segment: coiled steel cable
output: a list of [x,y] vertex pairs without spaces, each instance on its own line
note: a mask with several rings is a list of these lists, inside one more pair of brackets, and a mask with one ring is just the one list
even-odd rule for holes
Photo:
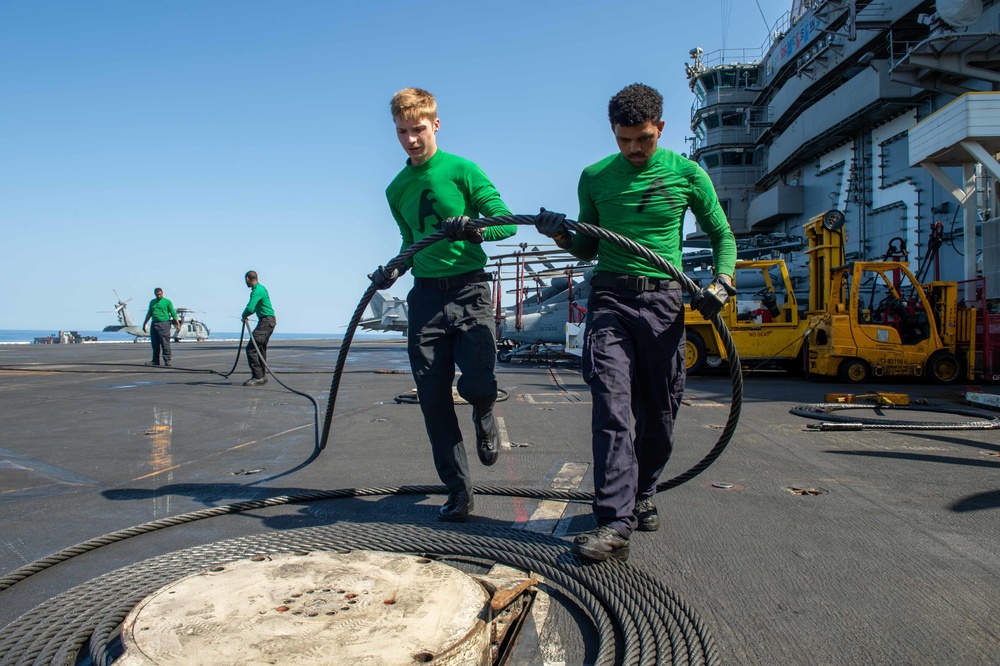
[[[615,663],[616,655],[621,652],[621,664],[674,663],[714,663],[715,645],[699,620],[678,625],[673,616],[665,616],[662,609],[685,605],[670,592],[670,605],[660,600],[634,618],[623,618],[614,633],[622,640],[618,648],[607,646],[606,633],[611,623],[590,604],[583,604],[594,619],[601,636],[599,664]],[[0,577],[0,592],[37,573],[80,554],[151,531],[206,518],[283,504],[349,497],[397,494],[446,494],[445,486],[404,486],[394,488],[317,491],[243,502],[191,512],[154,521],[108,534],[60,551]],[[714,462],[729,443],[738,422],[742,398],[742,374],[733,339],[717,314],[712,320],[729,355],[733,387],[733,397],[729,418],[717,443],[701,461],[682,474],[657,485],[657,492],[667,490],[695,477]],[[621,576],[631,571],[627,566],[612,562],[586,565],[577,559],[568,575],[565,569],[519,559],[508,551],[518,550],[528,533],[517,531],[515,540],[505,540],[498,550],[459,549],[459,551],[542,572],[554,580],[560,580],[576,571],[595,571],[609,577],[609,589],[622,588]],[[648,260],[680,283],[691,294],[697,293],[698,286],[674,266],[643,246],[599,227],[568,220],[567,224],[572,230],[617,244]],[[361,317],[375,291],[373,284],[366,291],[345,334],[335,368],[321,441],[313,457],[326,446],[340,382],[349,349]],[[529,488],[476,487],[476,494],[592,502],[593,493]],[[48,641],[38,652],[44,663],[47,656],[75,654],[88,639],[93,647],[102,645],[100,636],[82,637],[79,632],[71,642]],[[608,604],[618,620],[634,606],[631,596],[642,596],[649,590],[661,592],[667,589],[654,580],[642,582],[634,589],[628,589],[625,600],[611,599]],[[425,247],[443,238],[443,234],[437,233],[426,237],[386,264],[387,268],[401,269],[408,258]],[[8,629],[21,639],[32,633],[34,646],[44,641],[42,632],[18,631],[20,619],[0,632],[0,648],[6,649]],[[511,224],[534,225],[534,216],[503,216],[478,220],[481,225]],[[98,621],[102,636],[109,635],[125,617],[126,611]],[[436,530],[429,546],[420,550],[436,553],[444,542]],[[664,640],[668,643],[667,651],[648,654],[648,646]],[[561,540],[554,540],[557,545],[556,563],[569,557]],[[254,543],[287,537],[287,533],[252,538]],[[105,652],[95,656],[95,663],[108,663],[105,647]],[[10,651],[4,651],[0,664],[9,663]],[[80,621],[52,625],[79,627]],[[410,543],[401,549],[410,552],[416,549]],[[126,604],[130,609],[144,594]],[[212,545],[191,550],[199,554]],[[690,644],[697,644],[698,650],[684,649]],[[81,602],[67,591],[76,606]],[[566,588],[576,591],[575,583]]]
[[[656,493],[676,487],[697,476],[706,469],[718,458],[729,443],[738,424],[742,404],[743,388],[743,377],[738,353],[731,335],[720,316],[716,314],[711,320],[720,337],[728,357],[732,384],[732,398],[729,416],[717,442],[704,458],[686,471],[657,485]],[[625,237],[600,227],[567,219],[566,224],[571,230],[601,240],[613,243],[648,261],[680,283],[689,294],[693,295],[699,291],[698,285],[675,266],[648,248]],[[319,446],[320,450],[325,449],[328,443],[331,424],[346,358],[356,329],[376,289],[373,282],[365,292],[347,328],[340,349],[332,378],[326,413]],[[445,238],[443,232],[435,232],[418,241],[385,264],[387,270],[396,269],[402,271],[407,261],[419,251]],[[513,225],[534,225],[536,215],[513,215],[482,218],[473,221],[481,226]]]
[[[844,424],[858,426],[850,429],[907,430],[988,430],[1000,428],[1000,416],[988,411],[970,407],[951,406],[900,405],[861,403],[814,403],[799,405],[791,409],[790,413],[812,419],[824,419],[835,424]],[[979,421],[945,422],[863,418],[833,414],[838,410],[861,410],[859,409],[929,412],[934,412],[967,416],[983,419]],[[829,427],[824,423],[807,426],[814,429],[842,430],[847,428],[834,425]]]
[[565,542],[554,537],[508,528],[465,526],[438,527],[417,525],[341,523],[334,525],[232,539],[154,557],[92,579],[42,603],[0,632],[0,665],[28,663],[72,665],[85,645],[94,664],[107,665],[117,656],[110,645],[119,626],[138,603],[158,589],[182,577],[237,560],[281,552],[369,550],[412,553],[440,557],[459,556],[495,562],[541,574],[546,582],[585,611],[596,629],[597,651],[593,664],[713,664],[718,660],[714,639],[695,611],[670,589],[641,570],[612,560],[601,564],[587,563],[566,551]]

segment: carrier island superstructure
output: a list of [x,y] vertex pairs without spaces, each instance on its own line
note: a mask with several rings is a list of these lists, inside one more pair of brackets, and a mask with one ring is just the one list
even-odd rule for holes
[[[1000,299],[1000,233],[998,229],[996,153],[1000,153],[1000,6],[1000,1],[838,0],[794,1],[760,48],[708,52],[695,47],[686,66],[693,101],[689,155],[710,174],[737,239],[760,246],[751,239],[769,237],[781,248],[784,237],[801,237],[804,223],[812,216],[832,208],[844,212],[845,261],[882,258],[890,249],[904,250],[915,271],[932,255],[928,279],[963,280],[984,275],[989,299]],[[780,250],[803,285],[808,278],[803,257]],[[931,232],[936,228],[940,251],[931,254]],[[688,237],[690,243],[704,238],[699,229]],[[947,139],[955,145],[936,146]]]

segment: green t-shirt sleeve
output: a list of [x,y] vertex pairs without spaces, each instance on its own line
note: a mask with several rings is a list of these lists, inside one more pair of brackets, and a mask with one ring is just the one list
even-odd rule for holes
[[[507,216],[511,215],[511,211],[502,200],[497,189],[480,168],[476,164],[471,164],[467,172],[467,180],[466,185],[470,201],[477,211],[484,217]],[[516,225],[497,225],[488,227],[483,230],[484,240],[492,242],[502,240],[515,235],[517,229]]]
[[167,309],[171,319],[176,321],[178,319],[177,312],[174,305],[173,305],[172,301],[168,301],[168,305]]
[[733,233],[719,201],[711,179],[701,167],[696,166],[691,178],[691,195],[689,205],[699,224],[709,239],[713,252],[713,261],[716,274],[734,275],[736,256],[736,245]]

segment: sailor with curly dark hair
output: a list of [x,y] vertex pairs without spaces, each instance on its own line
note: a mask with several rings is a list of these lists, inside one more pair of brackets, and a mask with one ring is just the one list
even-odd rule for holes
[[[652,495],[673,448],[673,429],[685,383],[685,349],[684,312],[681,285],[650,262],[613,243],[569,232],[564,215],[543,210],[535,222],[538,230],[581,259],[598,258],[591,283],[583,355],[583,374],[591,389],[596,529],[576,536],[573,549],[590,560],[627,559],[631,532],[658,530],[660,523]],[[680,267],[684,213],[690,209],[711,242],[716,279],[692,299],[692,304],[708,319],[717,314],[731,293],[736,254],[735,240],[707,173],[693,161],[656,145],[664,128],[662,95],[652,88],[638,83],[626,87],[611,99],[607,110],[619,152],[585,168],[579,182],[580,222],[603,227],[643,245]]]

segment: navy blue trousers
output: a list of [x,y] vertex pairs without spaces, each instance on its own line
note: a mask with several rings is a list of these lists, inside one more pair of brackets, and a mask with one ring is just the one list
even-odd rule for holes
[[171,346],[170,333],[171,321],[157,322],[153,321],[150,330],[150,336],[152,348],[152,362],[159,365],[161,358],[161,354],[164,363],[169,364],[171,360]]
[[436,469],[442,482],[452,492],[469,491],[472,485],[463,438],[455,410],[452,388],[456,363],[462,373],[457,385],[458,394],[482,413],[492,407],[496,399],[497,385],[495,374],[496,353],[495,330],[490,288],[486,281],[450,289],[414,286],[407,296],[408,310],[408,353]]
[[593,509],[598,525],[611,527],[627,538],[638,523],[632,513],[636,501],[651,497],[673,448],[673,428],[685,385],[685,340],[682,291],[678,289],[638,292],[624,288],[594,288],[589,299],[583,355],[583,373],[592,395],[592,437],[595,495]]

